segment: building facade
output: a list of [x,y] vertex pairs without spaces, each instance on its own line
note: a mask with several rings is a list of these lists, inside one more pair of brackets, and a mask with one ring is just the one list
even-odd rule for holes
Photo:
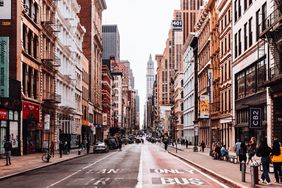
[[[233,26],[233,69],[232,73],[233,87],[233,92],[234,104],[233,112],[235,119],[235,133],[234,138],[248,142],[251,137],[255,137],[258,141],[267,137],[268,144],[271,143],[272,121],[271,116],[272,110],[272,102],[270,98],[270,89],[264,86],[264,84],[269,77],[270,72],[267,72],[267,67],[273,64],[273,58],[271,57],[270,48],[266,42],[264,46],[263,40],[259,40],[259,26],[261,22],[267,18],[267,12],[271,12],[272,8],[275,7],[275,1],[258,1],[254,2],[250,1],[243,1],[240,0],[233,2],[233,11],[234,19],[232,20]],[[252,118],[254,113],[259,113],[259,122],[253,124]],[[266,28],[266,25],[261,27]]]
[[232,129],[233,124],[232,107],[232,14],[232,2],[230,1],[218,1],[217,7],[218,13],[219,11],[218,18],[219,28],[220,50],[219,54],[220,62],[220,121],[219,128],[220,132],[220,141],[225,144],[227,148],[231,148],[234,143],[232,136],[233,127]]
[[103,49],[103,59],[110,59],[110,57],[114,56],[116,60],[120,60],[120,36],[119,32],[118,27],[117,25],[103,25],[102,28]]

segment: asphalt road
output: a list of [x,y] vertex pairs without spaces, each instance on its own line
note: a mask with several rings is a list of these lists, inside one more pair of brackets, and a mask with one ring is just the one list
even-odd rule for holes
[[1,181],[0,182],[0,188],[24,188],[26,187],[31,188],[36,187],[40,188],[45,187],[49,188],[54,187],[73,187],[130,188],[138,188],[167,187],[171,188],[178,187],[227,187],[214,179],[200,172],[196,169],[169,154],[156,144],[146,143],[144,144],[136,144],[128,145],[121,151],[115,151],[104,154],[92,154],[79,158],[41,169],[33,171]]

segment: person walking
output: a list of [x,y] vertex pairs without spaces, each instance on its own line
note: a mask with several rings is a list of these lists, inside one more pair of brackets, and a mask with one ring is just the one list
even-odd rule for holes
[[6,166],[11,165],[11,156],[12,144],[9,139],[8,137],[7,140],[5,142],[4,146],[6,158]]
[[52,140],[50,147],[50,155],[53,156],[54,159],[55,146],[54,142]]
[[187,139],[185,141],[186,149],[188,149],[188,147],[189,143]]
[[272,155],[272,162],[273,164],[275,177],[276,183],[282,183],[282,168],[281,170],[282,164],[282,148],[278,140],[276,139],[274,139],[272,148],[272,152],[271,157]]
[[87,150],[87,154],[89,154],[90,150],[90,142],[87,142],[86,146]]
[[200,143],[201,149],[201,151],[204,152],[205,147],[205,143],[202,139],[201,145]]
[[259,157],[261,157],[261,161],[263,169],[263,174],[262,172],[261,179],[264,184],[266,179],[266,184],[268,185],[272,184],[270,183],[269,170],[269,165],[271,161],[270,160],[270,155],[272,150],[271,149],[268,145],[266,140],[264,139],[261,143],[257,151],[256,155]]
[[59,150],[60,158],[62,158],[63,151],[64,147],[64,144],[62,140],[60,140],[59,145]]
[[248,145],[248,155],[247,166],[251,160],[252,163],[253,162],[252,158],[253,158],[256,152],[256,141],[255,137],[251,137],[250,141]]
[[237,139],[237,142],[235,144],[235,149],[234,150],[236,154],[237,162],[239,159],[239,152],[241,145],[241,143],[239,139]]
[[240,147],[239,151],[239,155],[240,167],[240,171],[242,171],[242,165],[241,165],[244,161],[245,163],[247,159],[246,152],[247,154],[247,149],[245,143],[243,142],[242,141]]

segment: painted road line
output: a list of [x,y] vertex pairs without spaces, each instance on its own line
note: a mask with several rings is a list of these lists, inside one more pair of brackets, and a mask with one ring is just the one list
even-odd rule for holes
[[68,176],[67,176],[64,178],[46,187],[47,188],[52,187],[62,182],[71,177],[75,175],[83,170],[84,170],[100,162],[105,159],[109,158],[111,156],[117,152],[115,152],[113,153],[108,155],[89,165],[79,170]]
[[220,185],[224,188],[228,188],[230,187],[220,182],[214,178],[213,178],[210,176],[204,173],[197,169],[192,166],[191,166],[183,161],[174,156],[171,157],[173,157],[177,160],[189,167],[193,169],[201,174],[205,176],[216,183]]
[[136,186],[136,188],[142,188],[143,180],[143,168],[142,164],[143,158],[143,147],[141,147],[140,158],[139,166],[138,179],[137,177],[138,182]]

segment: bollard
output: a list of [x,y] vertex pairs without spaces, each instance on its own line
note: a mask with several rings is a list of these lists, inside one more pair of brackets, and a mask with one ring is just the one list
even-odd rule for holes
[[258,184],[258,165],[252,165],[250,169],[251,175],[251,186],[254,187],[255,187],[256,184]]
[[241,167],[241,172],[242,178],[242,182],[245,182],[245,178],[246,166],[245,161],[243,161],[243,163],[242,161],[240,165]]
[[81,155],[81,151],[82,150],[78,149],[78,155]]

